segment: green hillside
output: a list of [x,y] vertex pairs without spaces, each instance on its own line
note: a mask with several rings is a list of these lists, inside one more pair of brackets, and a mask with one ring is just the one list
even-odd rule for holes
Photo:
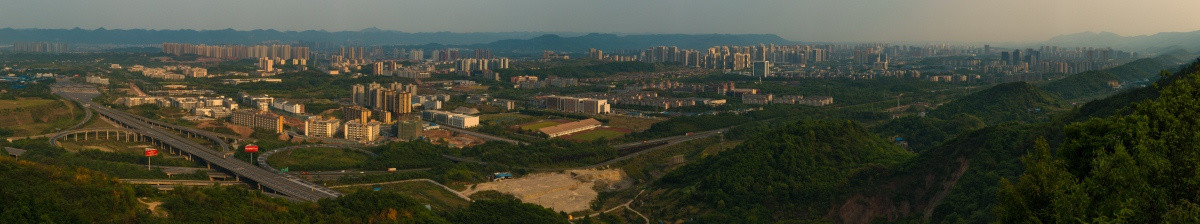
[[962,114],[968,114],[976,116],[988,124],[996,124],[1011,121],[1033,122],[1047,120],[1052,112],[1060,111],[1062,108],[1060,100],[1048,93],[1026,82],[1015,82],[1002,84],[965,96],[942,105],[930,112],[928,116],[944,119],[948,119],[955,115]]
[[647,201],[660,203],[647,205],[655,216],[668,220],[695,218],[707,223],[752,223],[785,220],[801,220],[818,219],[826,213],[828,206],[851,186],[851,182],[869,180],[879,170],[907,159],[912,155],[850,121],[814,121],[795,123],[751,138],[739,146],[670,172],[656,184],[658,188]]
[[0,100],[0,129],[11,131],[11,136],[27,136],[48,133],[73,126],[83,118],[84,112],[75,105],[64,100],[60,100],[39,98],[20,98],[11,100]]
[[1041,85],[1042,88],[1064,99],[1074,101],[1102,98],[1115,93],[1118,89],[1112,87],[1108,82],[1113,81],[1126,85],[1137,84],[1147,84],[1160,78],[1159,73],[1165,69],[1173,69],[1182,61],[1171,54],[1157,57],[1141,59],[1108,69],[1078,73],[1070,76]]
[[832,221],[847,223],[862,223],[876,221],[887,221],[894,222],[908,220],[916,221],[926,219],[933,223],[984,223],[994,219],[990,209],[996,204],[996,192],[1001,178],[1013,178],[1022,172],[1020,159],[1036,135],[1030,132],[1032,125],[1005,124],[968,132],[924,152],[885,172],[877,182],[869,182],[853,189],[860,189],[844,197],[832,208],[829,217]]
[[885,137],[900,138],[906,142],[910,151],[919,153],[925,150],[938,145],[945,140],[955,137],[962,133],[976,129],[983,128],[985,125],[983,121],[977,117],[966,114],[959,114],[953,116],[947,120],[929,117],[909,116],[893,119],[883,124],[871,128],[873,132]]
[[0,207],[4,208],[0,215],[0,223],[130,223],[149,216],[149,212],[136,201],[134,188],[119,184],[117,180],[101,173],[84,169],[71,169],[62,167],[42,165],[26,161],[18,161],[6,156],[0,156]]
[[1174,74],[1174,75],[1166,71],[1160,71],[1160,76],[1166,77],[1155,82],[1153,86],[1134,88],[1123,91],[1109,97],[1102,99],[1091,101],[1079,107],[1068,119],[1068,121],[1082,121],[1088,118],[1097,117],[1105,117],[1113,115],[1123,115],[1131,112],[1128,107],[1131,104],[1145,100],[1157,98],[1159,95],[1159,86],[1165,86],[1169,85],[1175,81],[1187,76],[1183,74],[1190,74],[1200,72],[1200,59],[1197,59]]
[[1196,135],[1200,127],[1200,87],[1200,73],[1190,69],[1190,73],[1176,74],[1179,78],[1162,87],[1157,98],[1136,103],[1128,113],[1070,124],[1065,129],[1065,139],[1060,146],[1040,145],[1022,159],[1027,170],[1019,178],[1002,180],[996,213],[997,221],[1003,223],[1099,222],[1110,223],[1197,223],[1200,219],[1200,172],[1195,172],[1200,163],[1200,135]]
[[[1131,223],[1194,222],[1199,210],[1200,175],[1191,171],[1200,166],[1200,154],[1191,149],[1200,148],[1198,105],[1200,90],[1200,61],[1146,88],[1135,88],[1064,113],[1054,96],[1026,83],[1004,83],[940,106],[927,117],[903,117],[871,128],[886,137],[901,136],[913,144],[924,144],[916,155],[900,152],[896,146],[850,122],[819,121],[790,124],[752,136],[743,144],[670,172],[655,184],[639,209],[663,220],[692,220],[703,223],[768,223],[795,221],[846,223],[910,222],[921,223],[1025,223],[1037,218],[1041,223],[1078,221]],[[1039,107],[1049,108],[1035,115],[1025,108]],[[993,124],[983,128],[976,116]]]

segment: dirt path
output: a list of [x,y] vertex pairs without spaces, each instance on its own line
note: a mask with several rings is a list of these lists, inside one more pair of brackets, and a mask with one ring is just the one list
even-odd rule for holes
[[149,201],[148,199],[144,198],[137,198],[138,202],[144,204],[148,206],[148,210],[150,210],[152,215],[159,217],[167,217],[168,215],[169,214],[165,211],[158,208],[162,205],[162,201]]
[[623,208],[628,210],[636,214],[645,220],[645,224],[650,224],[650,219],[646,216],[630,207],[629,205],[635,201],[642,193],[644,193],[645,189],[642,189],[632,198],[627,202],[618,206],[616,206],[607,210],[588,215],[586,217],[592,217],[597,216],[604,213],[608,213]]

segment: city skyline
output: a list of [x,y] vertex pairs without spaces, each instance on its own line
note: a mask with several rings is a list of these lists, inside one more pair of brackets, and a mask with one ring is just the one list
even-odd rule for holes
[[62,29],[78,28],[91,29],[185,29],[208,30],[233,29],[240,30],[269,29],[293,31],[312,30],[342,31],[375,28],[408,32],[522,32],[621,33],[735,33],[776,34],[789,40],[826,42],[913,41],[986,42],[1026,42],[1043,41],[1055,36],[1085,32],[1110,32],[1125,36],[1149,35],[1162,32],[1182,32],[1200,30],[1200,14],[1188,13],[1188,9],[1200,8],[1200,2],[1179,0],[1158,0],[1147,2],[1061,0],[1051,1],[1020,0],[992,2],[936,0],[889,1],[807,1],[785,2],[761,1],[737,2],[707,1],[560,1],[514,0],[478,2],[398,2],[367,0],[330,2],[318,1],[271,1],[237,2],[222,0],[198,2],[112,0],[108,1],[89,1],[9,2],[0,12],[0,27]]

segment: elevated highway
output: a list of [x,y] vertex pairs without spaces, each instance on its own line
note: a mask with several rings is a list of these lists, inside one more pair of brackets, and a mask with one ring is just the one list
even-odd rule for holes
[[[314,201],[324,198],[339,197],[340,193],[318,185],[296,178],[281,175],[257,167],[249,163],[237,159],[172,133],[172,131],[188,133],[192,136],[198,136],[213,139],[188,128],[172,128],[161,123],[155,123],[149,119],[106,107],[95,105],[84,101],[80,103],[90,108],[100,115],[138,134],[144,140],[152,143],[173,153],[186,154],[189,158],[205,164],[214,169],[228,172],[238,180],[245,181],[253,186],[301,200]],[[228,144],[220,144],[224,151],[230,149]]]

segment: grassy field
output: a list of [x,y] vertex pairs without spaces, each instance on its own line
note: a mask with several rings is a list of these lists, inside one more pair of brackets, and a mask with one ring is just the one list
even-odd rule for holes
[[650,126],[661,121],[666,120],[661,118],[642,118],[626,116],[612,115],[606,115],[600,117],[609,121],[604,125],[611,127],[621,128],[631,130],[634,132],[640,132],[650,128]]
[[112,128],[116,128],[114,125],[102,120],[99,115],[94,115],[93,118],[79,128],[82,129],[93,129]]
[[436,210],[443,211],[455,210],[464,208],[470,203],[458,197],[453,193],[431,183],[422,181],[405,182],[366,186],[350,188],[341,188],[336,190],[347,192],[352,192],[362,190],[373,190],[374,187],[380,187],[382,191],[389,191],[401,193],[415,199],[424,204],[428,204]]
[[352,169],[356,168],[369,159],[368,155],[363,154],[352,150],[331,148],[300,148],[273,155],[268,158],[268,163],[277,168],[282,168],[287,167],[292,171],[326,171]]
[[[144,149],[153,147],[150,143],[144,142],[129,142],[110,140],[99,140],[77,141],[64,139],[59,141],[63,148],[89,159],[98,161],[115,162],[141,165],[145,165]],[[178,156],[170,156],[168,152],[160,149],[160,155],[152,158],[154,165],[192,167],[199,167],[199,164]]]
[[8,129],[13,131],[15,136],[25,136],[49,133],[73,126],[83,118],[84,112],[72,104],[64,101],[32,98],[24,98],[16,100],[0,100],[0,128]]
[[559,122],[546,120],[547,121],[541,121],[534,123],[521,125],[520,129],[524,130],[529,131],[537,131],[542,128],[563,124]]
[[591,130],[574,134],[567,136],[568,138],[577,140],[586,141],[593,141],[601,138],[610,139],[615,139],[621,137],[627,133],[605,128],[598,128]]
[[23,98],[16,100],[0,100],[0,110],[4,110],[22,108],[51,105],[57,102],[55,100],[45,99]]
[[512,125],[531,122],[537,120],[538,117],[516,113],[501,113],[499,114],[485,114],[480,116],[480,121],[485,124],[504,125]]

